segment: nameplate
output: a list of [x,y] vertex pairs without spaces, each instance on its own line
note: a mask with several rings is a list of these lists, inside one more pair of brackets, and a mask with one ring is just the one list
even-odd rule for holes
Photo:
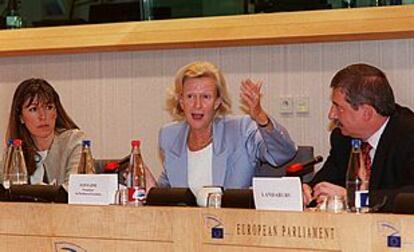
[[262,178],[258,177],[253,179],[253,190],[256,209],[267,210],[294,211],[303,211],[302,186],[299,177],[292,177],[270,178]]
[[78,204],[101,205],[106,205],[113,204],[115,200],[115,194],[118,187],[118,178],[117,174],[72,174],[69,179],[68,198],[68,204]]

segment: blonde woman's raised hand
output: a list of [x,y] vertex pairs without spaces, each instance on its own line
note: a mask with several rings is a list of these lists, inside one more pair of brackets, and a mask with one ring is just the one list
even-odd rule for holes
[[251,79],[241,80],[240,92],[240,96],[243,102],[247,107],[248,112],[252,118],[254,120],[260,125],[266,125],[269,123],[269,119],[267,115],[264,111],[261,105],[261,93],[262,81],[253,82]]

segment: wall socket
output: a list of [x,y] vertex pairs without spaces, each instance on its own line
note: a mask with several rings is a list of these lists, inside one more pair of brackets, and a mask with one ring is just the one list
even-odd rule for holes
[[307,96],[291,97],[293,96],[285,96],[283,97],[279,97],[279,110],[280,114],[284,114],[287,115],[295,113],[300,115],[307,114],[310,112],[310,98]]
[[280,97],[279,100],[279,112],[282,114],[292,114],[294,111],[293,97],[288,96],[286,97]]
[[295,109],[296,113],[298,113],[302,114],[309,113],[309,106],[310,102],[309,97],[308,97],[302,96],[304,97],[296,97],[295,100]]

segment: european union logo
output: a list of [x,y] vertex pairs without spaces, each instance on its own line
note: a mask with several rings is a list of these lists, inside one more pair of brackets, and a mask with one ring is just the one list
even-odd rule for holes
[[219,228],[215,227],[216,228],[212,228],[211,231],[211,235],[213,239],[223,239],[224,235],[224,231],[223,228]]
[[394,235],[390,235],[388,236],[387,237],[387,243],[388,247],[402,248],[401,247],[401,237],[399,236]]
[[59,251],[76,252],[86,252],[87,250],[83,248],[76,244],[71,243],[63,241],[57,241],[59,242],[55,242],[55,251]]
[[361,192],[360,196],[361,204],[360,202],[361,206],[362,207],[368,207],[369,205],[369,194],[366,192]]

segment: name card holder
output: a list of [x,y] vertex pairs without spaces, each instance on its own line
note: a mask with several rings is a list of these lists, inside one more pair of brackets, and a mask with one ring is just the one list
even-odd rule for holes
[[253,180],[253,191],[256,209],[267,210],[294,211],[303,211],[303,206],[302,187],[301,182],[299,177],[264,178],[259,177],[255,177]]
[[117,174],[72,174],[69,179],[68,198],[68,204],[77,204],[100,205],[107,205],[115,203],[115,194],[118,187],[118,178]]

